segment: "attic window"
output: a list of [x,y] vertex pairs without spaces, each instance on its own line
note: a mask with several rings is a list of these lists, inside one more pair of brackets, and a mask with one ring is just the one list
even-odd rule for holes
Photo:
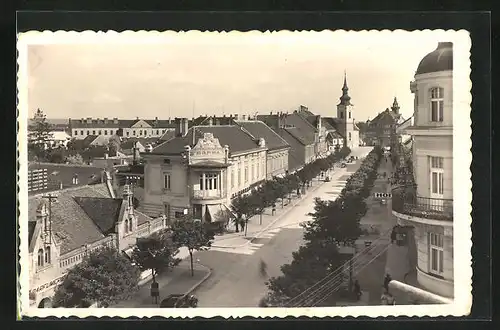
[[171,163],[170,159],[164,159],[164,164],[170,164]]

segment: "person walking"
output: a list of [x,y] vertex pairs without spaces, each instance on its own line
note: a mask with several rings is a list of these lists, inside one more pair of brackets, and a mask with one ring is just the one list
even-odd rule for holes
[[267,265],[261,258],[260,263],[260,274],[262,277],[266,277],[267,275]]
[[361,297],[362,294],[359,282],[357,281],[359,280],[355,280],[354,285],[354,292],[356,296],[356,300],[359,301]]

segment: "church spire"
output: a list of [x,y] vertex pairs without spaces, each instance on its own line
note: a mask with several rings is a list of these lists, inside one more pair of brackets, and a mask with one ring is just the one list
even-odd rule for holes
[[342,95],[340,98],[340,104],[343,105],[351,105],[350,100],[351,99],[349,95],[348,96],[348,91],[349,89],[347,85],[346,71],[344,69],[344,83],[342,89]]
[[393,105],[392,105],[391,109],[394,113],[398,114],[400,108],[396,97],[394,97]]

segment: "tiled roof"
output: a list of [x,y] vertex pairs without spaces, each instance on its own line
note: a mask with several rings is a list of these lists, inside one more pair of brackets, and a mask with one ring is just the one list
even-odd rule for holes
[[73,197],[77,203],[94,222],[102,233],[106,235],[114,231],[114,227],[119,218],[123,200],[116,198],[82,197]]
[[[84,166],[75,166],[62,164],[42,163],[30,163],[28,169],[28,170],[41,169],[47,169],[48,181],[47,188],[44,192],[52,191],[60,189],[60,185],[62,182],[63,188],[82,186],[96,181],[100,182],[103,171],[103,169],[98,167]],[[72,179],[76,173],[78,176],[79,185],[73,185]]]
[[159,139],[159,141],[167,141],[175,137],[175,130],[167,130]]
[[255,121],[234,121],[239,125],[245,128],[255,139],[264,138],[264,139],[269,150],[274,150],[288,148],[289,146],[287,142],[274,131],[263,122],[261,121]]
[[200,116],[191,120],[189,120],[189,127],[196,126],[202,126],[209,125],[210,117],[212,121],[212,125],[232,125],[235,118],[231,115],[232,116]]
[[32,220],[37,220],[35,219],[29,219],[28,224],[28,241],[29,245],[31,243],[37,222]]
[[[145,121],[154,128],[175,128],[175,123],[174,121],[166,120],[159,120],[153,119],[155,120],[143,120]],[[137,119],[136,122],[138,121]]]
[[[289,144],[290,148],[288,154],[288,167],[291,172],[301,167],[305,164],[304,151],[304,145],[302,144],[285,129],[278,129],[278,132],[283,139]],[[303,154],[303,157],[298,156]]]
[[305,145],[309,145],[315,143],[315,138],[316,128],[311,125],[308,121],[296,112],[282,115],[280,120],[278,114],[274,115],[263,115],[257,116],[257,119],[264,122],[267,125],[276,131],[279,127],[281,125],[286,128],[295,128],[290,131],[291,134]]
[[[223,125],[219,126],[215,125],[216,126],[199,126],[195,127],[195,145],[199,139],[203,137],[203,133],[212,133],[215,137],[219,139],[221,146],[228,145],[231,154],[248,151],[257,148],[258,144],[246,133],[238,126],[234,125]],[[153,149],[151,153],[156,154],[169,154],[173,155],[182,153],[187,145],[193,147],[193,128],[190,128],[186,136],[180,137],[176,137],[159,145]]]
[[341,124],[341,120],[339,118],[333,117],[323,117],[323,122],[325,122],[329,124],[332,127],[343,137],[345,137],[345,130],[344,125]]
[[[109,193],[105,184],[99,184],[97,185],[79,187],[65,190],[59,192],[57,200],[53,203],[51,208],[52,214],[52,231],[57,239],[60,243],[61,253],[63,254],[87,244],[95,242],[105,237],[96,224],[78,204],[73,197],[111,198]],[[30,196],[28,203],[28,220],[36,220],[36,211],[39,204],[43,200],[41,195]]]

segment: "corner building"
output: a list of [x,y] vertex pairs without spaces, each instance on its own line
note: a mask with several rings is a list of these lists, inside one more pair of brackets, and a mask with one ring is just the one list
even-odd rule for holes
[[418,285],[431,292],[442,296],[452,298],[454,294],[453,245],[453,45],[449,42],[440,42],[435,50],[431,52],[422,59],[410,84],[411,91],[414,95],[414,124],[406,129],[405,133],[413,137],[412,157],[415,186],[401,186],[393,189],[393,213],[397,218],[399,224],[413,227],[417,255],[416,274]]

